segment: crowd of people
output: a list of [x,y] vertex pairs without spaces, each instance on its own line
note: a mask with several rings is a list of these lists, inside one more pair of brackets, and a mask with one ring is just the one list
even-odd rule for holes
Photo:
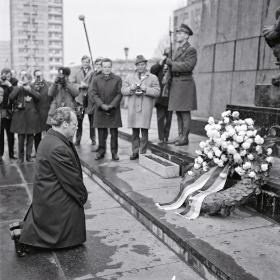
[[[138,55],[135,61],[136,69],[134,73],[128,75],[123,82],[120,77],[112,73],[112,61],[107,58],[96,58],[93,70],[89,56],[82,56],[80,69],[72,74],[69,67],[60,67],[54,83],[46,81],[41,70],[37,69],[33,72],[33,76],[25,70],[21,71],[17,79],[13,71],[7,68],[2,69],[0,81],[0,112],[1,116],[0,157],[1,163],[4,151],[4,132],[6,131],[9,156],[11,160],[16,159],[14,152],[14,134],[18,134],[18,161],[21,165],[25,159],[28,163],[33,161],[43,134],[51,128],[51,120],[56,109],[60,107],[69,107],[75,111],[78,120],[75,145],[79,146],[81,142],[84,116],[88,114],[90,137],[92,145],[97,145],[96,128],[98,132],[98,146],[92,150],[96,152],[95,160],[104,158],[106,151],[106,140],[110,130],[111,138],[111,148],[112,160],[119,160],[118,153],[118,128],[122,126],[122,122],[120,106],[122,97],[125,97],[128,111],[127,127],[132,129],[132,151],[130,159],[134,160],[138,158],[140,153],[146,153],[148,144],[148,134],[154,105],[156,107],[159,143],[165,143],[174,144],[179,146],[188,145],[191,119],[191,111],[197,109],[195,84],[192,75],[192,71],[196,64],[197,56],[196,50],[188,41],[193,32],[187,24],[181,24],[176,33],[177,47],[172,55],[169,48],[165,49],[161,60],[147,70],[147,59],[142,55]],[[169,135],[173,111],[176,112],[178,124],[178,137],[173,141],[169,141]]]

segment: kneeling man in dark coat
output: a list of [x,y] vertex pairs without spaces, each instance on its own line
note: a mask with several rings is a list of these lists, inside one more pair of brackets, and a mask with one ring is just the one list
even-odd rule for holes
[[86,241],[86,235],[84,205],[87,200],[88,194],[83,181],[81,165],[78,155],[72,142],[77,126],[77,118],[73,110],[68,107],[61,107],[56,110],[52,118],[52,130],[51,128],[38,146],[35,178],[33,190],[33,197],[32,204],[24,220],[19,243],[44,248],[64,248],[79,245]]

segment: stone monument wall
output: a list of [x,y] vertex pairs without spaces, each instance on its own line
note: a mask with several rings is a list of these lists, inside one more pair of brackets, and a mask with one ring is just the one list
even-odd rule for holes
[[277,71],[272,51],[265,43],[264,39],[261,34],[263,26],[272,24],[274,20],[274,15],[276,8],[280,6],[280,0],[197,0],[185,8],[174,11],[174,26],[175,28],[183,22],[189,24],[197,35],[192,38],[192,42],[198,49],[198,62],[195,73],[195,78],[197,87],[198,103],[198,110],[193,114],[199,117],[206,118],[210,115],[219,118],[221,112],[225,109],[227,104],[253,106],[255,101],[255,85],[258,83],[270,83],[272,77]]

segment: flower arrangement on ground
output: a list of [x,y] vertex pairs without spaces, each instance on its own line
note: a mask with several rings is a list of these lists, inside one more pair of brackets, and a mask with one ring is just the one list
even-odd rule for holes
[[[254,125],[254,121],[250,118],[242,119],[239,118],[239,112],[226,111],[221,114],[222,119],[216,123],[213,117],[208,118],[208,123],[205,128],[208,140],[200,142],[198,151],[196,151],[197,157],[194,161],[193,167],[184,178],[181,185],[181,192],[178,196],[177,200],[171,203],[163,204],[157,204],[160,209],[167,210],[178,209],[183,203],[187,202],[187,206],[185,210],[180,213],[190,219],[198,218],[201,210],[210,213],[216,213],[227,209],[227,215],[229,214],[229,210],[236,205],[244,202],[251,194],[259,192],[259,188],[266,182],[272,165],[273,158],[271,148],[266,147],[264,138],[259,135]],[[234,174],[238,174],[241,180],[231,188],[224,190],[228,176],[232,177]]]

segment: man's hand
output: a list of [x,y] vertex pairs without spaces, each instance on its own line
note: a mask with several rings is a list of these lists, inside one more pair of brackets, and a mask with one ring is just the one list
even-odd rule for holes
[[145,92],[147,89],[146,85],[142,84],[140,86],[141,90]]
[[172,62],[173,63],[171,59],[169,58],[166,59],[166,63],[168,66],[172,66]]
[[110,107],[108,105],[104,104],[101,105],[102,110],[107,111],[111,110],[110,109]]
[[135,84],[131,85],[130,90],[135,91],[137,87],[137,86],[136,82]]
[[13,85],[7,80],[6,80],[0,84],[4,85],[8,87],[11,87]]

